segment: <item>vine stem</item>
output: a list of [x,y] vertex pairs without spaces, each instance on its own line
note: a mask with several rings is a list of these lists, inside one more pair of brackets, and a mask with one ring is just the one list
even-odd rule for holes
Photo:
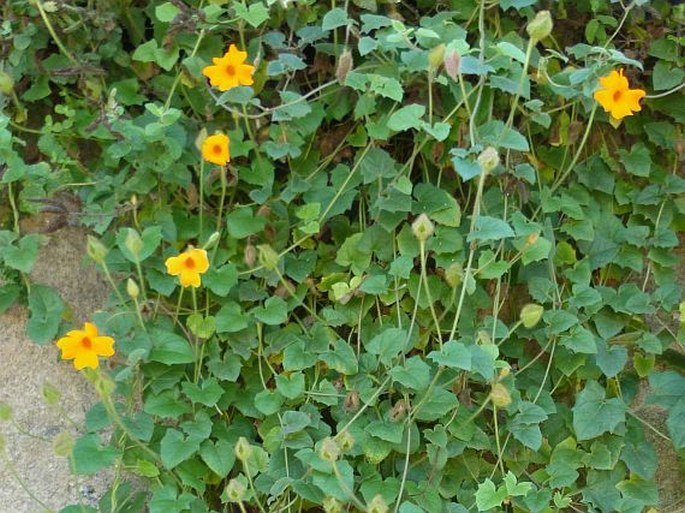
[[48,17],[46,12],[40,0],[33,0],[33,2],[39,11],[41,17],[48,31],[56,44],[60,50],[74,66],[80,67],[80,63],[69,51],[64,45],[54,29],[54,28]]
[[569,166],[551,187],[549,192],[553,192],[561,186],[568,176],[574,169],[584,148],[591,131],[597,109],[597,104],[595,101],[588,120],[587,125],[579,146]]

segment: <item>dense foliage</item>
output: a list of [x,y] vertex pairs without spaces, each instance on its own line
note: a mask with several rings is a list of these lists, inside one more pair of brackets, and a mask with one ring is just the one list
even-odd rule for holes
[[[213,511],[462,513],[468,511],[642,511],[658,504],[655,450],[644,434],[651,427],[637,411],[645,401],[668,409],[668,436],[677,450],[685,449],[685,379],[677,357],[685,342],[679,322],[678,246],[684,224],[685,10],[666,1],[462,0],[394,2],[379,0],[150,0],[9,0],[0,7],[0,238],[0,312],[17,300],[29,305],[28,333],[37,343],[51,343],[75,326],[63,319],[66,306],[56,291],[27,279],[45,235],[20,231],[21,218],[40,214],[44,233],[75,224],[90,231],[88,254],[114,288],[108,307],[90,320],[114,342],[115,355],[97,369],[83,371],[101,394],[77,438],[60,437],[76,473],[90,474],[112,465],[116,470],[112,491],[100,502],[100,512],[200,513]],[[231,45],[246,52],[254,73],[223,91],[211,85],[202,72]],[[595,98],[600,79],[620,70],[631,84],[639,110],[617,120]],[[209,267],[195,289],[195,274],[183,275],[177,256],[191,246],[206,249]],[[218,147],[213,161],[204,141],[217,131],[230,137],[230,164]],[[124,482],[130,474],[140,476],[136,490]],[[62,513],[95,511],[75,504]],[[620,101],[618,93],[605,93],[603,101]]]

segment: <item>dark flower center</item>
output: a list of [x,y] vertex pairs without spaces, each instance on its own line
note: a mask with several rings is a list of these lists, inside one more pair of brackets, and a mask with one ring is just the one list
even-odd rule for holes
[[222,149],[220,145],[219,144],[215,144],[213,147],[213,151],[216,155],[220,155],[222,153]]
[[195,264],[194,260],[190,257],[187,257],[184,262],[185,267],[189,269],[193,269],[195,268]]
[[236,70],[235,66],[231,65],[227,65],[225,68],[226,75],[233,76],[236,74]]
[[613,100],[614,102],[618,102],[621,100],[623,91],[619,90],[616,90],[613,94]]
[[84,349],[91,349],[92,347],[92,342],[89,337],[86,336],[81,339],[81,344]]

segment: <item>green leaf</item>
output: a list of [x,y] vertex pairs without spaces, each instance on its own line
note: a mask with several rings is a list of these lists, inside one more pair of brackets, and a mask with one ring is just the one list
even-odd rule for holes
[[235,460],[234,445],[225,440],[220,440],[213,442],[209,440],[205,440],[202,444],[200,448],[199,454],[202,459],[213,472],[221,478],[226,477],[233,467]]
[[516,236],[514,232],[507,222],[501,219],[488,216],[478,216],[476,219],[474,229],[467,237],[467,241],[471,242],[475,240],[485,241],[494,240],[499,240]]
[[43,239],[42,235],[34,234],[30,234],[20,238],[17,245],[9,245],[4,248],[0,247],[0,256],[2,256],[7,266],[25,273],[29,273],[34,267],[38,254],[40,244]]
[[297,398],[303,394],[305,389],[305,377],[303,373],[299,372],[296,372],[289,375],[281,374],[276,377],[276,384],[278,392],[287,398],[292,400]]
[[368,151],[359,165],[360,172],[364,179],[365,184],[374,182],[380,178],[394,178],[397,174],[396,161],[384,150],[379,148],[372,147]]
[[445,190],[428,183],[421,183],[414,188],[414,192],[417,202],[415,213],[426,213],[434,221],[445,226],[458,227],[461,223],[461,210],[456,199]]
[[588,440],[599,436],[606,432],[614,433],[618,427],[624,423],[627,409],[627,405],[619,398],[606,399],[606,393],[603,387],[595,381],[588,381],[584,389],[578,394],[575,405],[572,409],[573,413],[573,425],[578,440]]
[[321,28],[325,31],[329,31],[339,27],[347,25],[350,21],[345,10],[341,8],[337,7],[330,10],[323,16]]
[[12,306],[21,293],[21,287],[13,283],[9,283],[4,285],[0,286],[0,315],[4,313],[8,308]]
[[515,129],[507,127],[502,121],[496,120],[492,120],[479,127],[478,131],[485,145],[489,145],[499,147],[525,152],[530,150],[528,143],[525,137]]
[[681,449],[685,447],[685,397],[682,397],[670,410],[667,420],[667,425],[671,439],[675,448],[677,449]]
[[178,430],[171,428],[167,428],[166,432],[160,443],[160,454],[162,463],[166,469],[172,469],[182,462],[188,459],[198,451],[201,443],[193,437],[186,437]]
[[[145,229],[141,236],[134,228],[123,228],[118,231],[116,237],[117,245],[127,260],[134,263],[143,261],[149,257],[158,247],[162,239],[162,230],[161,226],[153,226]],[[139,252],[137,255],[130,249],[131,243],[127,245],[127,241],[135,240],[140,242]]]
[[96,434],[88,434],[79,438],[76,442],[73,449],[72,454],[73,469],[76,474],[85,475],[91,475],[113,464],[117,458],[121,456],[121,451],[114,447],[101,445],[100,437]]
[[387,366],[391,366],[393,360],[398,354],[404,350],[404,344],[407,339],[407,334],[405,330],[398,328],[389,328],[377,335],[366,345],[366,350],[373,354],[379,355],[381,362]]
[[197,337],[201,339],[207,339],[211,337],[216,330],[216,321],[213,316],[203,317],[203,315],[199,313],[192,313],[187,320],[187,325],[191,332]]
[[638,142],[632,146],[630,152],[619,148],[618,153],[620,160],[623,164],[627,172],[636,176],[647,177],[650,175],[652,162],[651,155],[649,150],[644,143]]
[[538,0],[500,0],[500,7],[503,11],[508,9],[512,7],[519,11],[524,8],[532,5],[536,4]]
[[174,20],[179,13],[180,13],[180,9],[175,5],[170,2],[164,2],[163,4],[159,5],[155,8],[155,15],[158,20],[162,22],[168,23]]
[[429,359],[440,365],[451,368],[455,368],[470,371],[471,369],[471,353],[467,347],[461,342],[450,340],[444,344],[441,351],[433,351],[428,356]]
[[484,482],[479,484],[475,495],[477,507],[479,511],[486,511],[501,506],[507,495],[507,491],[504,487],[496,488],[494,483],[488,478]]
[[263,22],[269,19],[269,11],[261,1],[253,3],[248,8],[240,2],[234,0],[233,5],[237,16],[245,21],[250,25],[255,28],[259,27]]
[[209,407],[215,406],[225,391],[218,383],[215,377],[211,377],[204,380],[199,385],[191,382],[182,382],[182,389],[185,395],[194,403],[199,403]]
[[149,513],[186,513],[194,499],[193,495],[186,493],[179,495],[176,489],[173,485],[167,485],[163,487],[155,490],[149,504],[150,509]]
[[255,317],[261,322],[268,325],[277,325],[285,323],[288,317],[287,304],[284,300],[277,296],[272,296],[265,301],[264,306],[254,310]]
[[217,333],[234,333],[244,329],[249,325],[249,320],[242,310],[240,305],[237,303],[232,301],[223,305],[216,315],[216,329]]
[[416,104],[410,104],[410,105],[400,108],[391,115],[387,122],[387,126],[394,131],[403,131],[411,128],[420,129],[422,125],[421,117],[425,114],[426,108],[424,105]]
[[263,390],[255,396],[254,403],[256,408],[262,413],[267,416],[274,414],[279,410],[284,401],[284,397],[280,393],[269,390]]
[[433,421],[450,414],[454,408],[458,407],[459,403],[454,393],[443,388],[434,387],[428,397],[416,414],[416,419],[422,421]]
[[342,339],[338,339],[333,344],[332,350],[322,353],[320,356],[321,361],[325,362],[331,369],[346,375],[355,375],[358,371],[358,363],[355,352],[349,344]]
[[680,67],[670,65],[667,61],[659,60],[654,66],[652,73],[652,77],[653,87],[655,91],[659,91],[671,89],[683,83],[685,76],[685,71]]
[[26,325],[26,334],[35,342],[42,345],[52,341],[56,337],[64,308],[64,304],[61,298],[52,288],[42,285],[32,285],[29,292],[28,301],[28,307],[30,312],[30,316]]
[[213,293],[220,297],[225,297],[238,282],[238,274],[236,266],[230,263],[217,268],[210,267],[203,280],[203,284]]
[[195,353],[187,340],[171,332],[159,330],[153,330],[150,335],[152,340],[153,346],[149,356],[150,360],[169,365],[191,363],[195,361]]
[[421,357],[415,356],[405,361],[403,367],[395,367],[391,369],[390,374],[394,380],[411,389],[416,390],[421,390],[427,387],[430,381],[430,367],[425,363]]
[[232,238],[239,239],[244,239],[251,235],[257,234],[263,230],[266,224],[266,218],[262,216],[255,216],[250,207],[239,207],[230,212],[226,217],[226,221],[229,234]]

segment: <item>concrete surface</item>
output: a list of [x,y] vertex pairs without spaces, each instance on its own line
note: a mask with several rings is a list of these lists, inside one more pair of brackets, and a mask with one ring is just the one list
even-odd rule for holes
[[[0,402],[8,403],[12,407],[15,424],[6,422],[0,423],[0,433],[5,438],[6,448],[0,462],[0,513],[43,513],[46,509],[56,511],[70,504],[96,505],[99,497],[107,490],[108,476],[72,476],[68,459],[56,456],[52,447],[52,439],[65,430],[77,438],[86,411],[97,399],[89,383],[75,370],[70,362],[60,361],[58,349],[52,344],[37,346],[25,336],[25,323],[29,314],[25,308],[16,306],[0,316]],[[92,265],[84,266],[82,262],[85,251],[85,235],[80,229],[68,228],[52,234],[41,249],[38,261],[31,275],[32,282],[50,285],[58,290],[77,323],[87,320],[98,307],[104,304],[110,288],[100,277]],[[45,404],[41,389],[47,384],[58,390],[61,396],[58,406]],[[33,499],[17,481],[17,474],[28,488],[42,504]],[[75,426],[69,423],[60,412],[60,408],[75,422]]]

